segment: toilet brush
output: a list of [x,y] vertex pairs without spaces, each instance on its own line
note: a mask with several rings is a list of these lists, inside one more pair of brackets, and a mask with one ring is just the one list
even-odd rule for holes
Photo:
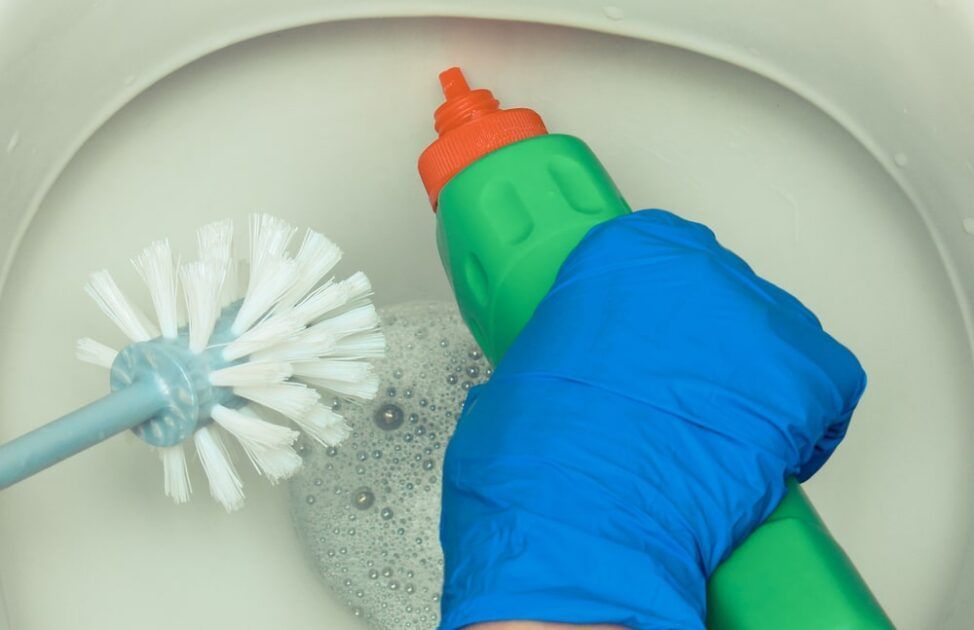
[[[167,240],[155,241],[132,261],[150,293],[158,326],[126,298],[107,270],[94,273],[84,289],[132,343],[118,351],[87,337],[77,343],[77,358],[110,369],[111,394],[0,446],[0,490],[129,428],[156,449],[162,461],[165,493],[178,503],[187,501],[191,492],[186,447],[194,444],[213,497],[230,512],[244,503],[243,485],[223,438],[224,432],[236,438],[250,462],[272,482],[291,476],[302,464],[293,444],[300,434],[291,427],[262,419],[249,405],[277,412],[320,443],[333,447],[350,433],[345,419],[320,401],[319,387],[344,397],[368,399],[375,397],[379,382],[368,360],[383,355],[386,346],[371,298],[371,284],[361,271],[339,282],[329,276],[342,255],[340,248],[322,235],[309,229],[294,256],[287,249],[297,230],[285,221],[262,213],[250,217],[249,275],[243,296],[237,296],[239,262],[231,258],[233,223],[228,220],[207,225],[198,231],[199,260],[179,264]],[[186,326],[179,326],[179,285],[185,304]]]

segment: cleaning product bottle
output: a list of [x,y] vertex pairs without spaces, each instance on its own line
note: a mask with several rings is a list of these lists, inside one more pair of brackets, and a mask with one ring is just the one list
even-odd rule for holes
[[[419,170],[437,218],[437,245],[464,319],[488,358],[497,363],[551,287],[562,263],[593,226],[631,211],[591,149],[576,137],[548,133],[540,116],[530,109],[502,109],[488,89],[470,90],[459,68],[451,68],[439,75],[446,101],[435,111],[435,128],[439,136],[420,156]],[[788,493],[775,512],[715,571],[708,586],[708,627],[723,630],[884,629],[893,627],[852,564],[831,536],[796,482],[790,479]]]

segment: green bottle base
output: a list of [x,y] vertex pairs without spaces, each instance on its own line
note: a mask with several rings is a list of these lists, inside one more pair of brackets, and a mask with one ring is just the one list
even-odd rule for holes
[[[568,135],[545,135],[518,142],[488,154],[457,174],[440,192],[437,231],[439,251],[464,318],[487,357],[496,363],[530,318],[541,299],[547,294],[562,263],[593,226],[631,211],[594,154],[582,141]],[[789,481],[789,491],[777,510],[722,563],[708,583],[708,627],[719,630],[820,630],[887,629],[894,628],[845,554],[829,533],[796,482]]]

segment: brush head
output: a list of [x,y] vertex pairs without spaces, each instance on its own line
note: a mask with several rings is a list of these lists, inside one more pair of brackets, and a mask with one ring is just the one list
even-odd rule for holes
[[[94,274],[85,288],[97,304],[133,343],[119,352],[88,337],[78,342],[78,359],[110,368],[113,391],[148,379],[163,380],[169,399],[165,410],[134,429],[135,434],[158,449],[164,467],[164,491],[178,503],[187,501],[191,492],[185,447],[194,445],[210,485],[211,495],[229,511],[243,506],[243,484],[222,434],[232,434],[255,469],[274,483],[293,474],[302,462],[293,447],[299,431],[261,418],[249,406],[280,414],[316,441],[333,447],[351,431],[343,417],[320,403],[320,388],[346,398],[373,398],[379,384],[367,360],[383,355],[385,344],[371,300],[371,285],[361,272],[339,282],[328,276],[341,257],[341,249],[319,233],[308,230],[297,253],[292,256],[288,248],[297,229],[281,219],[261,214],[251,217],[249,275],[244,295],[236,295],[238,262],[232,259],[232,223],[225,221],[205,226],[198,232],[199,260],[177,264],[167,241],[155,241],[133,261],[147,287],[159,323],[158,327],[124,295],[107,270]],[[178,284],[182,285],[187,325],[179,328]]]

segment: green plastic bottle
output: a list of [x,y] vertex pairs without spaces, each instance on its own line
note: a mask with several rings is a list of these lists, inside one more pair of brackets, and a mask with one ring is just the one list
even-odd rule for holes
[[[487,89],[470,90],[459,68],[452,68],[439,75],[446,100],[435,112],[437,139],[420,157],[419,169],[437,215],[437,244],[463,317],[488,358],[496,363],[519,333],[553,283],[561,264],[594,225],[632,211],[589,146],[573,136],[548,134],[540,117],[530,109],[502,109]],[[893,626],[846,555],[832,537],[797,483],[790,479],[788,493],[775,512],[720,565],[708,584],[708,628],[719,630],[830,630],[889,629]]]

